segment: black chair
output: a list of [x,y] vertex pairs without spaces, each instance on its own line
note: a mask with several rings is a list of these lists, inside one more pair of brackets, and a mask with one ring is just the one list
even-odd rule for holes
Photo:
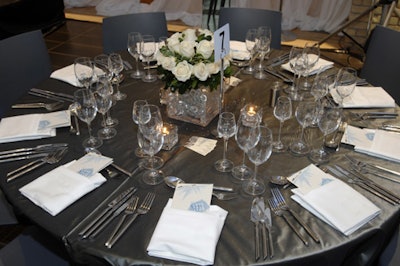
[[245,41],[246,31],[251,28],[256,28],[260,26],[269,26],[271,29],[271,48],[276,49],[281,49],[281,29],[282,13],[278,11],[267,10],[263,9],[241,8],[221,8],[219,15],[219,28],[229,22],[230,30],[230,40]]
[[8,201],[3,193],[1,189],[0,190],[0,225],[5,225],[18,224],[18,221],[15,215],[12,207],[8,202]]
[[127,40],[129,32],[140,32],[142,35],[147,34],[153,35],[156,41],[161,37],[167,37],[168,35],[167,22],[166,17],[164,12],[151,12],[149,13],[138,13],[108,17],[103,19],[102,27],[103,37],[103,52],[107,54],[120,51],[127,49]]
[[14,102],[24,94],[31,88],[49,77],[52,70],[51,63],[47,48],[41,30],[36,30],[34,31],[26,32],[0,41],[0,85],[1,89],[0,106],[0,119]]
[[396,103],[400,103],[400,49],[399,51],[400,43],[400,32],[392,29],[377,25],[372,32],[366,50],[366,58],[359,75],[374,86],[380,86],[383,88],[395,99]]

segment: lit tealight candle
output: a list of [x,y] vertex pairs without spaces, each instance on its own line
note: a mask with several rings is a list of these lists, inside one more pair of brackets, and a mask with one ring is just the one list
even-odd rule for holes
[[254,106],[249,106],[248,115],[253,116],[257,113],[256,112]]
[[162,134],[165,136],[169,135],[169,130],[165,125],[162,129]]
[[178,142],[178,130],[177,126],[172,124],[164,123],[162,130],[161,130],[164,137],[163,149],[166,150],[171,150],[174,145]]

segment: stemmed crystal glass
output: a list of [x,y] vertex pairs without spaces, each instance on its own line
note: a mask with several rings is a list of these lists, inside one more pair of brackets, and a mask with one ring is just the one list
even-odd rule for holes
[[235,135],[236,131],[236,126],[235,115],[231,112],[222,112],[221,114],[220,112],[217,128],[218,133],[219,137],[222,137],[224,141],[223,158],[217,161],[216,161],[214,165],[217,171],[222,172],[229,172],[232,170],[233,166],[233,162],[230,160],[226,158],[227,147],[229,138]]
[[306,42],[306,43],[303,49],[305,51],[303,51],[306,57],[307,55],[306,69],[304,72],[305,79],[303,85],[303,89],[309,90],[310,89],[312,84],[308,81],[308,78],[310,73],[313,68],[317,63],[320,57],[320,47],[318,43],[314,42]]
[[242,185],[244,192],[251,195],[259,195],[265,192],[265,185],[262,179],[258,177],[258,166],[266,162],[269,158],[272,152],[272,145],[273,139],[271,130],[265,126],[260,126],[260,135],[259,140],[256,145],[256,146],[251,149],[247,152],[249,159],[254,165],[254,173],[253,178],[245,181]]
[[125,93],[121,93],[119,89],[119,85],[121,81],[121,71],[122,73],[124,67],[122,58],[121,58],[120,54],[116,53],[111,53],[109,56],[110,65],[110,69],[113,74],[113,78],[112,80],[116,87],[116,91],[114,95],[114,99],[118,101],[126,99],[127,95]]
[[151,74],[150,69],[150,62],[156,50],[156,43],[153,36],[151,35],[144,35],[142,36],[141,47],[141,54],[146,62],[147,62],[147,69],[146,74],[142,77],[142,81],[147,82],[153,82],[157,80],[156,76]]
[[249,74],[253,74],[255,70],[253,65],[254,57],[254,56],[256,52],[255,46],[257,34],[257,29],[256,29],[252,28],[254,29],[249,29],[246,34],[245,41],[247,51],[250,53],[249,67],[248,65],[243,71],[244,73]]
[[299,90],[299,81],[301,76],[304,72],[306,70],[307,64],[307,57],[303,55],[305,54],[303,52],[303,48],[296,47],[292,47],[290,52],[289,55],[289,65],[292,70],[294,74],[293,85],[289,88],[288,92],[292,100],[296,101],[300,101],[302,99],[302,95]]
[[323,134],[323,141],[321,146],[319,149],[315,149],[310,152],[309,157],[311,161],[317,164],[325,163],[329,161],[330,155],[324,148],[324,144],[326,141],[326,136],[332,133],[337,130],[341,122],[342,116],[340,108],[330,105],[324,107],[321,115],[319,116],[318,123],[319,128]]
[[[136,100],[135,102],[134,100],[132,111],[132,120],[133,120],[135,124],[139,125],[139,116],[141,109],[142,111],[143,106],[147,105],[149,103],[145,100]],[[140,146],[136,148],[135,153],[136,156],[142,158],[146,156],[142,149],[141,150]]]
[[295,116],[297,120],[301,127],[301,134],[299,139],[290,145],[290,151],[295,155],[299,155],[299,156],[303,155],[308,154],[310,150],[309,146],[304,139],[304,129],[311,125],[314,118],[316,114],[317,104],[313,101],[302,101],[299,102],[295,112]]
[[259,64],[257,67],[258,71],[254,74],[254,77],[258,79],[265,79],[267,76],[264,72],[263,62],[266,55],[270,50],[271,36],[271,32],[269,27],[267,26],[262,26],[257,29],[257,34],[255,47],[260,54],[260,59]]
[[74,64],[74,70],[75,76],[78,81],[84,88],[88,89],[92,80],[94,73],[94,65],[92,60],[88,57],[79,57],[75,59]]
[[274,105],[273,113],[275,117],[276,118],[280,121],[279,126],[278,138],[277,140],[273,142],[273,152],[277,152],[277,153],[286,151],[287,150],[287,146],[281,141],[281,134],[282,128],[284,121],[285,121],[291,118],[292,114],[292,103],[290,98],[286,96],[280,96],[277,100],[275,107]]
[[91,123],[94,119],[96,115],[97,111],[97,106],[95,98],[93,94],[90,90],[86,89],[79,89],[75,91],[74,96],[75,105],[76,109],[76,113],[79,119],[87,124],[89,134],[89,138],[83,141],[83,147],[87,149],[94,149],[99,148],[103,144],[102,140],[93,136],[92,135],[91,127]]
[[[328,94],[330,86],[333,86],[335,75],[331,74],[318,73],[313,82],[310,92],[314,99],[317,104],[318,112],[320,111],[323,106],[322,99]],[[311,126],[314,127],[318,126],[318,122],[317,115]]]
[[355,88],[357,79],[357,71],[354,69],[350,67],[344,67],[339,70],[339,71],[336,76],[333,89],[335,90],[339,97],[339,106],[343,108],[343,103],[344,99],[352,94]]
[[235,166],[232,170],[232,175],[236,178],[240,180],[244,180],[248,179],[252,177],[253,173],[252,169],[245,164],[246,153],[252,148],[256,145],[259,140],[260,134],[259,126],[261,119],[254,121],[246,119],[248,117],[244,111],[242,110],[237,123],[237,130],[235,135],[235,139],[239,147],[239,148],[243,150],[243,159],[242,164]]
[[139,69],[140,49],[142,38],[141,34],[138,32],[129,32],[128,35],[127,47],[128,51],[130,54],[135,60],[135,70],[131,73],[130,77],[134,78],[135,79],[141,79],[145,73]]
[[98,137],[101,139],[110,139],[116,136],[117,132],[115,128],[107,126],[106,121],[106,114],[112,105],[113,89],[109,81],[101,79],[91,84],[90,88],[96,100],[97,111],[102,114],[103,120],[103,128],[98,131]]

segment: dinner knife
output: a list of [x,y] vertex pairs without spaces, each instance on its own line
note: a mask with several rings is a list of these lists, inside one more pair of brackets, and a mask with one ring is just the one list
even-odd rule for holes
[[133,186],[122,192],[110,202],[107,205],[105,209],[94,218],[92,220],[85,228],[77,234],[83,238],[86,238],[99,226],[111,215],[113,211],[119,208],[122,204],[128,200],[131,195],[135,193],[137,189]]
[[14,153],[31,151],[35,150],[54,149],[63,147],[67,147],[69,145],[66,143],[56,143],[52,144],[46,144],[40,145],[33,147],[19,148],[11,150],[4,151],[0,151],[0,155],[2,155]]
[[32,91],[38,93],[50,95],[52,95],[65,98],[72,100],[74,100],[74,96],[69,94],[59,92],[55,92],[41,89],[33,88],[29,91]]

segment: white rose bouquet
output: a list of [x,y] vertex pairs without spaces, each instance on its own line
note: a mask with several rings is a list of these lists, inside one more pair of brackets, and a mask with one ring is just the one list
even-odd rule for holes
[[[158,72],[162,75],[162,79],[165,83],[165,89],[169,89],[174,92],[177,91],[182,94],[192,89],[197,89],[202,86],[209,87],[211,91],[217,88],[220,83],[220,63],[214,63],[214,48],[213,35],[211,31],[203,29],[188,29],[180,33],[174,33],[171,37],[166,40],[166,44],[160,48],[156,56],[158,67]],[[224,76],[229,77],[232,71],[228,60],[224,60]]]

